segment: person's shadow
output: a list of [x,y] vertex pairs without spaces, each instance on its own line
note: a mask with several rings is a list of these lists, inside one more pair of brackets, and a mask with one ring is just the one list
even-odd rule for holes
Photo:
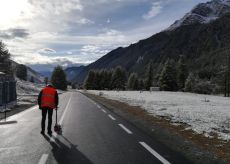
[[54,138],[55,142],[50,141],[50,137],[49,137],[45,135],[44,134],[44,138],[50,143],[52,147],[52,151],[53,155],[56,160],[58,164],[93,164],[93,162],[89,160],[86,156],[77,149],[77,145],[73,145],[70,141],[63,136],[61,137],[66,141],[67,141],[70,146],[71,147],[69,147],[58,139],[59,138]]

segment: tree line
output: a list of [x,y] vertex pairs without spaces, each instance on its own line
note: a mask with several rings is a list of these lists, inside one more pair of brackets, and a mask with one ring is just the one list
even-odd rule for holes
[[[154,76],[153,71],[153,61],[150,61],[146,69],[144,78],[140,78],[137,73],[134,72],[127,76],[128,74],[125,69],[119,66],[114,69],[109,70],[105,69],[99,70],[90,70],[84,82],[84,87],[87,89],[97,90],[101,90],[105,89],[112,90],[116,89],[121,90],[148,90],[154,86],[160,86],[161,90],[172,91],[180,90],[184,89],[186,80],[188,75],[187,68],[183,57],[182,55],[176,65],[173,60],[167,60],[159,76],[158,77]],[[154,84],[154,82],[157,78],[157,83]]]
[[115,89],[124,90],[126,86],[126,70],[119,66],[112,70],[105,70],[107,69],[100,70],[94,71],[96,70],[90,70],[86,79],[84,83],[84,87],[87,89],[98,90],[102,90],[106,89],[111,90]]
[[[201,79],[202,76],[207,76],[205,71],[203,74],[195,72],[190,72],[187,66],[185,59],[182,54],[177,62],[169,58],[163,65],[162,70],[161,68],[157,74],[153,73],[154,68],[154,64],[152,60],[150,60],[145,70],[145,75],[140,77],[137,73],[133,72],[128,74],[125,69],[119,66],[114,69],[90,70],[84,82],[84,88],[90,90],[148,90],[152,87],[158,87],[164,91],[182,91],[198,93],[204,94],[208,94],[215,93],[216,86],[209,81],[205,79]],[[230,89],[229,85],[230,83],[230,63],[228,69],[228,71],[224,73],[228,75],[225,76],[225,91],[226,97],[229,93]],[[220,90],[221,90],[221,88],[217,88]]]

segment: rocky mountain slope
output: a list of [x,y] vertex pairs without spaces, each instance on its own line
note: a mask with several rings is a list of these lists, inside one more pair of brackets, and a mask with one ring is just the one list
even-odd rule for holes
[[[33,78],[35,83],[43,83],[44,81],[44,76],[42,76],[42,75],[31,68],[27,66],[27,80],[30,81],[32,76]],[[11,64],[13,68],[13,70],[15,70],[18,64],[17,62],[11,60]]]
[[69,67],[64,70],[65,72],[67,81],[71,81],[75,78],[74,77],[78,76],[78,75],[84,68],[84,66],[81,66],[77,67]]
[[168,30],[173,30],[181,26],[194,24],[197,23],[208,23],[221,17],[228,13],[230,13],[230,0],[213,0],[206,3],[201,3],[194,7],[190,12],[185,15],[182,19],[178,20],[167,29]]

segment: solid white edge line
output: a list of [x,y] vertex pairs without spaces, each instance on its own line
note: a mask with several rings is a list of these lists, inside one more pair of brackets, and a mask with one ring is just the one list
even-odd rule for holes
[[45,164],[48,158],[48,154],[43,154],[41,158],[40,159],[38,164]]
[[148,145],[144,142],[138,142],[146,149],[160,161],[164,164],[170,164],[170,162],[168,161],[154,150]]
[[108,117],[109,117],[113,120],[116,120],[113,116],[109,114]]
[[9,121],[11,121],[17,119],[30,112],[34,110],[40,110],[35,108],[38,108],[38,105],[36,105],[32,107],[27,109],[24,111],[17,114],[11,116],[6,119]]
[[[64,112],[61,117],[60,122],[59,120],[58,124],[61,125],[63,121],[67,111],[69,107],[70,102],[72,98],[73,93],[72,92],[69,100],[65,108]],[[57,137],[57,133],[55,133],[52,135],[56,138]],[[51,141],[52,141],[52,140],[51,139]]]
[[131,131],[122,124],[118,124],[119,126],[129,134],[133,134]]
[[72,100],[72,94],[74,93],[71,93],[71,95],[67,105],[64,111],[64,113],[63,113],[59,122],[59,124],[62,124],[63,121],[65,116],[70,104],[71,98]]

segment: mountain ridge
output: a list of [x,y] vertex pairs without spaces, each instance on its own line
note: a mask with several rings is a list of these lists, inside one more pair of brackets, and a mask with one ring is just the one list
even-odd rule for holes
[[217,19],[228,13],[230,13],[230,0],[213,0],[205,3],[201,3],[197,5],[181,19],[176,21],[167,29],[165,30],[173,30],[181,26],[189,25],[197,23],[208,23]]
[[178,27],[173,30],[166,30],[156,34],[146,39],[141,40],[136,43],[124,48],[122,47],[113,50],[107,54],[96,61],[87,66],[74,78],[74,82],[78,83],[82,83],[87,75],[88,71],[92,69],[94,70],[103,69],[111,69],[117,66],[121,66],[125,68],[129,73],[135,72],[139,74],[140,78],[143,78],[145,71],[146,66],[150,60],[153,60],[154,66],[154,74],[157,75],[161,70],[165,61],[169,58],[177,61],[180,55],[184,55],[186,59],[186,63],[192,72],[196,72],[201,75],[202,69],[206,71],[205,74],[212,74],[207,77],[210,81],[210,77],[214,78],[222,71],[225,60],[225,56],[221,52],[220,56],[216,55],[212,55],[212,52],[220,49],[224,49],[225,47],[229,47],[230,43],[230,13],[228,13],[208,23],[196,23]]

